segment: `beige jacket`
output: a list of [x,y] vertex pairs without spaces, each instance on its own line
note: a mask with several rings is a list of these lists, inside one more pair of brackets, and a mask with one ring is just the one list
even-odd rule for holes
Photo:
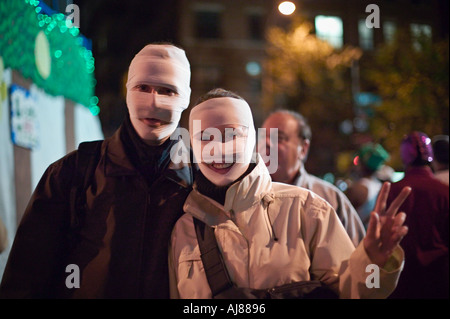
[[302,165],[299,176],[294,182],[294,185],[306,188],[312,191],[326,200],[335,210],[344,227],[350,238],[356,247],[364,237],[366,232],[363,224],[356,210],[352,205],[350,201],[344,193],[332,184],[326,181],[308,173]]
[[389,261],[387,269],[380,269],[379,288],[367,288],[366,280],[373,272],[366,272],[366,267],[371,263],[361,243],[356,250],[334,210],[325,200],[308,190],[294,186],[272,182],[266,167],[259,157],[259,162],[253,171],[241,181],[234,184],[228,189],[224,206],[202,195],[195,190],[189,195],[184,206],[185,213],[177,222],[172,232],[169,259],[172,298],[212,298],[211,293],[202,264],[192,217],[197,217],[214,228],[217,241],[223,255],[230,277],[237,286],[261,289],[302,280],[319,279],[327,284],[344,298],[386,298],[395,287],[403,265],[404,258],[402,249],[398,248]]

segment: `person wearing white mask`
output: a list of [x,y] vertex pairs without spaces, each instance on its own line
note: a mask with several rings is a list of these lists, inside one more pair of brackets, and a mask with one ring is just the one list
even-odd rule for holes
[[[230,289],[241,288],[248,292],[252,289],[266,289],[298,281],[320,280],[341,298],[385,298],[393,291],[403,266],[403,252],[399,243],[408,230],[403,225],[405,214],[396,212],[411,190],[407,187],[388,209],[385,204],[390,185],[386,183],[382,190],[366,236],[360,244],[355,248],[332,206],[323,199],[307,189],[271,181],[269,172],[260,155],[255,153],[256,136],[250,107],[238,94],[222,89],[214,89],[201,98],[191,110],[189,120],[191,141],[195,158],[199,165],[199,171],[192,190],[184,205],[185,214],[177,221],[171,236],[169,257],[171,298],[219,298],[237,296],[229,293]],[[194,222],[194,218],[212,227],[218,247],[233,287],[213,295],[205,269]],[[374,289],[366,284],[368,264],[379,268],[379,289]]]
[[123,123],[113,136],[101,141],[95,154],[94,171],[87,188],[83,190],[79,198],[85,201],[79,206],[86,208],[75,212],[81,226],[74,231],[71,225],[71,193],[79,150],[73,152],[51,165],[44,174],[31,199],[17,232],[0,287],[0,298],[169,298],[168,255],[168,245],[172,227],[182,214],[182,206],[191,189],[193,173],[189,165],[172,165],[170,151],[178,141],[170,138],[179,124],[181,113],[190,103],[190,65],[184,50],[171,44],[148,44],[134,56],[129,67],[126,98],[128,113]]

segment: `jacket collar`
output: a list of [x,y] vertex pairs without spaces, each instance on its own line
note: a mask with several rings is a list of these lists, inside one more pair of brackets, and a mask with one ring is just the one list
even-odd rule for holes
[[310,189],[309,181],[310,181],[308,177],[309,177],[309,175],[303,165],[302,164],[299,170],[299,174],[298,176],[294,181],[294,185]]
[[226,194],[225,203],[223,206],[217,202],[199,193],[195,187],[188,197],[184,206],[184,210],[199,219],[212,226],[220,223],[224,223],[226,220],[231,219],[233,214],[237,214],[248,209],[261,201],[271,190],[271,179],[268,171],[259,153],[257,156],[257,164],[253,170],[245,177],[240,181],[230,186]]
[[224,207],[226,211],[232,210],[236,212],[247,209],[259,202],[264,195],[271,190],[271,178],[264,162],[258,153],[256,161],[256,167],[244,178],[241,181],[231,185],[227,192]]
[[[110,138],[106,140],[105,157],[105,176],[127,176],[140,175],[139,171],[133,166],[126,154],[125,148],[120,137],[121,131],[124,129],[122,125]],[[184,187],[188,187],[193,184],[193,177],[192,168],[189,163],[183,163],[177,164],[170,162],[164,175],[167,178]],[[179,143],[183,143],[183,139],[180,139]]]

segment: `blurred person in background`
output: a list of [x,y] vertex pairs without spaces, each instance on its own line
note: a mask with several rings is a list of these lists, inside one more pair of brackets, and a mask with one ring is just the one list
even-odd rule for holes
[[432,138],[432,145],[434,157],[432,164],[432,168],[434,171],[435,177],[444,183],[444,184],[449,185],[449,135],[437,135]]
[[401,245],[405,252],[405,266],[397,287],[390,298],[433,298],[449,298],[449,262],[448,258],[449,236],[449,187],[440,182],[434,175],[430,167],[433,160],[433,150],[430,138],[423,132],[414,131],[403,138],[400,147],[401,158],[405,168],[405,177],[401,180],[392,184],[387,203],[392,203],[403,187],[411,187],[412,191],[409,196],[399,209],[405,212],[407,217],[405,223],[408,227],[409,231],[403,240]]
[[370,213],[373,209],[379,192],[383,183],[378,179],[378,172],[389,158],[389,154],[380,144],[372,143],[366,143],[358,149],[355,160],[357,179],[349,185],[346,194],[356,210],[363,223],[365,228],[367,228],[370,217]]
[[[278,153],[278,168],[271,176],[273,181],[299,186],[310,190],[322,197],[334,208],[339,218],[343,224],[354,245],[357,246],[365,234],[365,229],[355,209],[345,194],[334,185],[322,179],[308,173],[305,168],[305,164],[308,156],[312,135],[311,129],[306,119],[300,114],[296,112],[288,110],[278,110],[269,115],[261,127],[266,129],[265,144],[260,143],[259,153],[268,155],[270,147],[275,141],[270,141],[270,129],[274,128],[278,129],[278,139],[277,143]],[[265,149],[260,148],[265,145]],[[265,164],[269,167],[269,162]]]

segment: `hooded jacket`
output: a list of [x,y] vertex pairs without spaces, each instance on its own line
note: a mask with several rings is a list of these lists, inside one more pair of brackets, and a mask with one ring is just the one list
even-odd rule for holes
[[373,285],[366,285],[366,280],[371,280],[372,270],[367,273],[368,266],[372,264],[367,255],[362,243],[355,248],[333,208],[324,200],[309,190],[290,185],[272,182],[269,173],[259,155],[256,168],[240,181],[231,185],[226,194],[225,202],[223,206],[198,192],[195,187],[188,197],[184,206],[185,213],[177,222],[172,233],[169,259],[172,298],[211,298],[212,296],[203,267],[193,222],[193,215],[213,228],[217,241],[232,281],[239,287],[263,289],[303,280],[321,280],[339,294],[340,298],[385,298],[393,291],[403,266],[403,250],[397,247],[384,269],[379,269],[379,288],[369,288]]
[[[48,167],[34,192],[18,229],[0,287],[0,297],[8,298],[169,298],[168,259],[167,252],[171,231],[176,221],[182,214],[182,206],[191,189],[193,179],[190,166],[174,167],[173,163],[167,163],[161,170],[159,176],[150,183],[133,164],[125,149],[133,142],[123,139],[124,124],[116,133],[102,143],[101,154],[92,182],[86,193],[86,216],[80,232],[80,239],[72,248],[68,238],[69,216],[69,194],[75,168],[76,150]],[[74,282],[76,273],[65,269],[69,265],[73,265],[68,270],[79,269],[80,287],[74,288],[66,282]]]

